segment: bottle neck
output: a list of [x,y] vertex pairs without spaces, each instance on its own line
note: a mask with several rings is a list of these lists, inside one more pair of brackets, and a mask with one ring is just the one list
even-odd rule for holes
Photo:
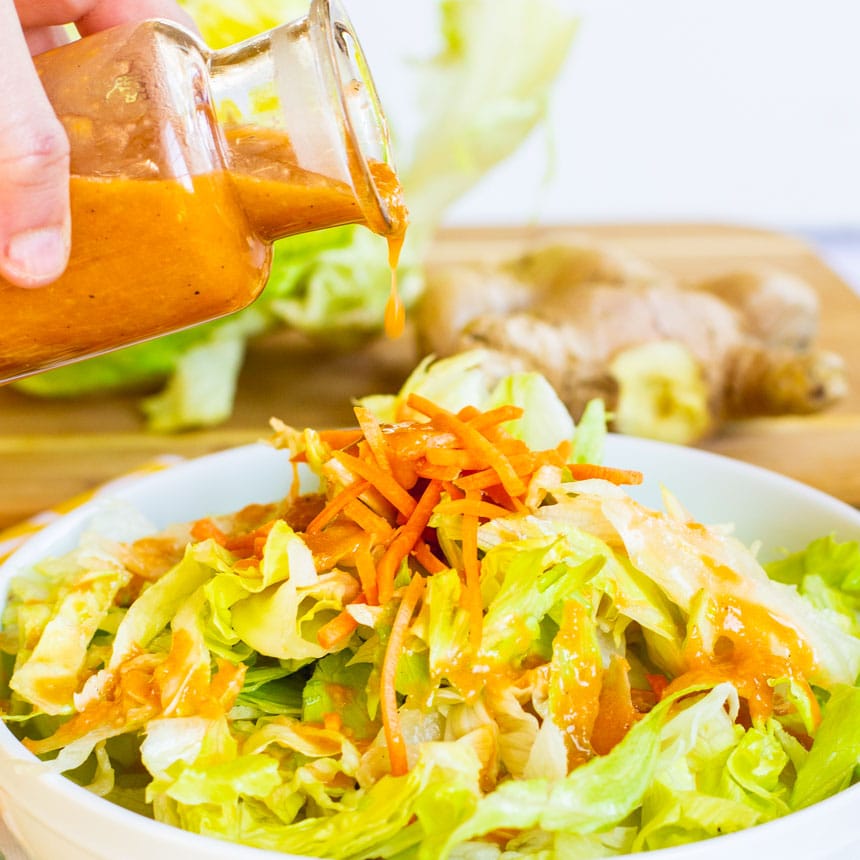
[[272,240],[300,232],[351,223],[363,223],[380,235],[395,236],[403,233],[407,217],[392,162],[386,122],[357,39],[345,15],[327,0],[313,0],[308,16],[212,55],[209,62],[215,114],[222,131],[226,162],[251,225],[263,239]]

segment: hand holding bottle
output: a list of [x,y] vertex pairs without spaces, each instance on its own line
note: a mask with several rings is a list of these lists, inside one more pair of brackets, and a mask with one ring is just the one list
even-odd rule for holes
[[52,110],[30,57],[63,43],[67,38],[63,25],[73,23],[82,36],[126,22],[161,17],[191,25],[189,17],[171,0],[0,0],[0,55],[3,59],[3,72],[0,76],[0,277],[20,287],[40,287],[53,281],[63,273],[69,257],[71,229],[69,210],[69,146],[65,131]]

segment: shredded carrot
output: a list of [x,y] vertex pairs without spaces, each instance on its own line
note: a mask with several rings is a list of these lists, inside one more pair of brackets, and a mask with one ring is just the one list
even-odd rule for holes
[[454,434],[441,431],[430,423],[416,423],[395,428],[387,437],[387,444],[394,460],[402,462],[415,460],[424,456],[427,449],[431,447],[449,447],[457,443],[457,438]]
[[502,430],[495,428],[488,428],[481,432],[503,453],[510,458],[516,456],[529,454],[533,453],[525,443],[520,439],[510,436]]
[[242,534],[230,536],[225,540],[223,545],[232,552],[239,554],[261,554],[266,538],[277,520],[271,520],[258,528]]
[[657,698],[658,700],[662,698],[664,692],[669,684],[667,677],[661,674],[646,674],[645,678],[651,690]]
[[423,566],[428,573],[433,574],[446,570],[449,566],[437,556],[422,538],[416,544],[412,552],[413,557]]
[[476,494],[468,494],[465,499],[440,502],[436,509],[439,514],[451,514],[478,517],[488,519],[509,516],[512,512],[504,507],[480,500]]
[[[479,412],[473,416],[463,419],[468,421],[469,424],[477,429],[483,430],[522,417],[524,410],[520,407],[512,405],[505,405],[483,412]],[[458,417],[464,418],[462,413]]]
[[328,712],[323,715],[323,726],[326,730],[333,731],[341,731],[343,726],[342,719],[339,714],[332,712]]
[[355,475],[370,482],[379,493],[399,511],[407,516],[411,514],[416,504],[411,495],[393,478],[392,474],[381,469],[375,462],[364,460],[342,452],[335,452],[334,457]]
[[486,468],[487,462],[485,458],[476,456],[473,452],[457,448],[446,448],[428,447],[425,457],[427,462],[434,465],[453,465],[465,470],[474,470]]
[[499,484],[499,478],[494,469],[485,469],[465,475],[462,475],[452,479],[458,487],[463,490],[484,490]]
[[336,451],[351,447],[362,439],[362,431],[359,429],[331,429],[318,432],[320,440]]
[[374,512],[360,500],[356,499],[349,501],[344,508],[344,514],[351,519],[369,534],[383,540],[388,538],[394,531],[390,523],[385,519]]
[[[482,637],[483,615],[483,605],[480,587],[480,563],[478,557],[478,545],[477,541],[478,523],[478,515],[465,514],[462,519],[462,537],[461,544],[466,585],[464,597],[470,621],[469,634],[472,649],[476,654],[480,647]],[[454,504],[465,504],[474,503],[478,505],[484,504],[474,495],[467,494],[467,499]]]
[[305,529],[307,534],[313,534],[320,531],[333,520],[340,511],[351,501],[356,499],[370,487],[370,482],[366,480],[357,480],[336,494],[326,505],[311,521]]
[[465,498],[465,492],[452,481],[442,481],[442,490],[453,500]]
[[566,465],[574,480],[582,480],[594,478],[604,479],[615,484],[641,484],[643,480],[643,474],[639,471],[615,468],[586,463],[580,464],[575,464]]
[[354,559],[360,582],[368,603],[372,605],[378,605],[378,592],[376,574],[376,570],[371,551],[371,539],[367,538],[361,542],[354,554]]
[[377,567],[377,579],[380,603],[383,604],[390,600],[393,593],[395,577],[402,562],[411,551],[422,534],[441,496],[441,481],[429,481],[412,514],[388,546]]
[[388,453],[388,446],[380,422],[370,410],[357,404],[354,409],[357,420],[367,442],[375,462],[383,470],[391,474],[392,470]]
[[482,414],[478,408],[471,404],[467,404],[458,411],[457,416],[460,420],[466,421],[470,421]]
[[573,445],[570,440],[563,440],[557,447],[555,451],[559,458],[563,463],[567,463],[572,455]]
[[[544,457],[545,452],[535,453],[529,452],[525,454],[519,454],[509,457],[511,465],[519,476],[526,478],[541,465],[547,462],[561,466],[565,464],[556,457],[554,452]],[[498,473],[493,468],[483,468],[469,474],[458,477],[455,482],[464,489],[485,489],[500,483]]]
[[419,574],[415,574],[406,589],[396,615],[387,644],[381,670],[380,687],[380,708],[392,775],[399,776],[406,774],[409,769],[405,742],[402,735],[399,714],[397,707],[396,680],[397,665],[404,646],[409,625],[424,588],[424,578]]
[[250,557],[242,558],[235,562],[234,569],[245,569],[256,566],[259,564],[260,559],[255,556],[248,556]]
[[191,537],[196,541],[202,541],[212,537],[219,544],[224,545],[227,540],[227,536],[214,522],[211,518],[204,518],[193,523],[190,530]]
[[324,648],[329,650],[347,639],[358,626],[358,623],[345,608],[333,618],[321,626],[317,632],[317,642]]
[[290,489],[289,497],[292,502],[294,502],[301,496],[301,482],[300,477],[299,464],[295,459],[291,459],[291,465],[292,481]]
[[461,470],[457,466],[451,465],[443,465],[421,464],[417,468],[417,472],[420,477],[428,479],[437,479],[443,481],[451,481],[455,480],[459,477]]
[[504,487],[512,496],[524,493],[526,488],[505,455],[477,429],[447,410],[412,392],[408,398],[408,405],[427,416],[438,426],[455,434],[468,448],[485,457],[489,465],[496,470]]

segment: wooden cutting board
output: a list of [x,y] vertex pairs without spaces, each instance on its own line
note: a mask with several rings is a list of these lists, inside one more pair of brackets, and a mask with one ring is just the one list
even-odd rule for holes
[[[0,388],[0,529],[165,454],[193,456],[266,437],[269,416],[277,416],[294,425],[326,427],[352,423],[351,397],[397,389],[420,356],[408,335],[397,341],[380,340],[357,351],[340,353],[301,341],[296,335],[282,334],[253,343],[242,373],[234,414],[228,422],[216,429],[173,436],[146,433],[134,394],[67,401],[41,401],[7,388]],[[821,297],[821,345],[842,354],[848,366],[851,392],[840,405],[819,416],[757,419],[731,423],[700,447],[778,471],[860,506],[860,298],[826,266],[803,241],[787,235],[742,227],[705,225],[622,225],[586,227],[474,229],[442,232],[432,258],[441,261],[504,257],[551,239],[563,239],[584,234],[612,242],[685,278],[705,276],[752,264],[769,263],[789,269],[810,280]]]

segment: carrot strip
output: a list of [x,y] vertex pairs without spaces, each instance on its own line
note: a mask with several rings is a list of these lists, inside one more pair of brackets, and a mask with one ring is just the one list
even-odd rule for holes
[[460,449],[429,447],[425,455],[427,462],[434,465],[452,465],[464,470],[470,470],[485,469],[488,464],[485,457],[476,456],[473,452]]
[[424,491],[413,512],[386,549],[377,567],[377,579],[380,603],[385,604],[393,595],[395,577],[403,559],[407,557],[422,534],[441,496],[441,481],[430,481]]
[[418,476],[429,479],[436,479],[444,481],[452,481],[457,479],[461,471],[458,467],[451,465],[439,465],[426,464],[418,466]]
[[337,450],[348,448],[360,441],[363,435],[362,430],[352,428],[350,429],[332,429],[320,431],[318,435],[320,439],[331,448]]
[[291,502],[295,502],[301,494],[301,485],[299,464],[295,459],[291,459],[291,465],[292,481],[289,496]]
[[436,425],[453,433],[470,449],[487,458],[487,462],[498,472],[501,482],[511,496],[522,495],[527,489],[505,455],[477,429],[448,411],[419,395],[413,393],[408,396],[408,405],[429,417]]
[[[526,454],[520,454],[509,457],[509,461],[517,474],[524,478],[529,478],[532,472],[547,460],[560,467],[566,464],[554,456],[545,458],[541,455],[545,452],[534,453],[530,452]],[[497,472],[491,468],[485,468],[457,478],[456,483],[464,489],[482,489],[499,484],[500,480]]]
[[485,469],[465,475],[461,475],[453,479],[456,486],[463,490],[485,490],[491,487],[499,484],[499,478],[494,469]]
[[460,420],[467,421],[471,421],[473,420],[483,413],[478,408],[471,404],[467,404],[458,411],[457,416]]
[[522,440],[511,437],[495,428],[488,428],[483,434],[498,450],[510,459],[517,457],[530,455],[534,454]]
[[446,570],[449,566],[435,555],[431,549],[422,538],[416,544],[412,552],[413,557],[423,566],[428,573],[433,574]]
[[476,494],[468,495],[465,499],[445,501],[438,504],[437,510],[438,514],[452,514],[492,519],[509,516],[512,512],[504,507],[481,500]]
[[398,662],[404,646],[409,625],[424,588],[424,578],[416,573],[407,587],[395,617],[382,663],[380,683],[380,708],[392,775],[399,776],[406,774],[409,768],[405,741],[402,734],[396,696],[396,674]]
[[430,447],[449,447],[457,442],[457,438],[454,434],[442,431],[427,422],[420,424],[411,424],[396,428],[387,436],[387,443],[394,461],[410,461],[425,456],[426,450]]
[[211,538],[223,546],[229,537],[218,527],[211,518],[204,518],[193,523],[190,530],[191,537],[196,541],[202,541]]
[[371,542],[369,538],[363,540],[354,554],[356,568],[363,591],[369,604],[378,606],[378,593],[376,569],[371,552]]
[[[461,544],[466,585],[464,596],[470,621],[469,632],[470,644],[475,654],[480,648],[482,637],[483,615],[483,605],[480,587],[480,563],[478,557],[478,545],[477,541],[478,523],[478,516],[467,514],[462,518],[462,539]],[[467,496],[463,503],[472,503],[482,504],[477,495]]]
[[328,712],[323,715],[323,726],[326,730],[333,731],[341,731],[343,726],[342,719],[339,714],[332,712]]
[[645,678],[654,695],[660,700],[669,684],[667,677],[661,674],[646,674]]
[[442,481],[442,489],[451,499],[455,500],[465,498],[465,492],[458,487],[453,481]]
[[380,422],[372,412],[365,407],[358,405],[354,407],[354,412],[369,447],[374,460],[379,468],[391,474],[392,470],[388,454],[388,446]]
[[[513,420],[521,418],[524,412],[523,408],[508,404],[494,408],[478,414],[466,419],[470,425],[478,429],[483,430]],[[460,414],[458,417],[464,417]]]
[[555,452],[563,463],[567,463],[571,456],[573,449],[573,443],[569,440],[564,440],[556,447]]
[[508,513],[512,512],[521,512],[526,510],[526,504],[518,497],[511,497],[501,485],[497,484],[489,487],[484,491],[485,499],[505,509]]
[[385,498],[399,511],[407,516],[411,514],[415,507],[416,502],[408,492],[394,479],[390,473],[385,471],[373,462],[360,459],[351,455],[338,451],[332,456],[357,476],[370,482],[379,493]]
[[639,471],[615,468],[586,463],[580,464],[575,463],[566,465],[574,480],[582,480],[594,478],[600,478],[616,484],[641,484],[643,480],[643,474]]
[[275,524],[275,519],[251,531],[237,535],[227,536],[223,544],[229,551],[239,554],[261,554],[264,544],[269,533]]
[[375,513],[358,499],[352,499],[344,506],[344,514],[361,527],[365,532],[382,540],[388,539],[393,532],[391,524],[386,520]]
[[359,625],[348,611],[344,609],[333,618],[321,626],[317,632],[317,640],[321,647],[329,650],[347,639]]
[[311,521],[305,530],[307,534],[313,534],[319,532],[335,518],[346,506],[351,501],[357,498],[371,486],[367,480],[357,480],[336,494],[326,505]]

